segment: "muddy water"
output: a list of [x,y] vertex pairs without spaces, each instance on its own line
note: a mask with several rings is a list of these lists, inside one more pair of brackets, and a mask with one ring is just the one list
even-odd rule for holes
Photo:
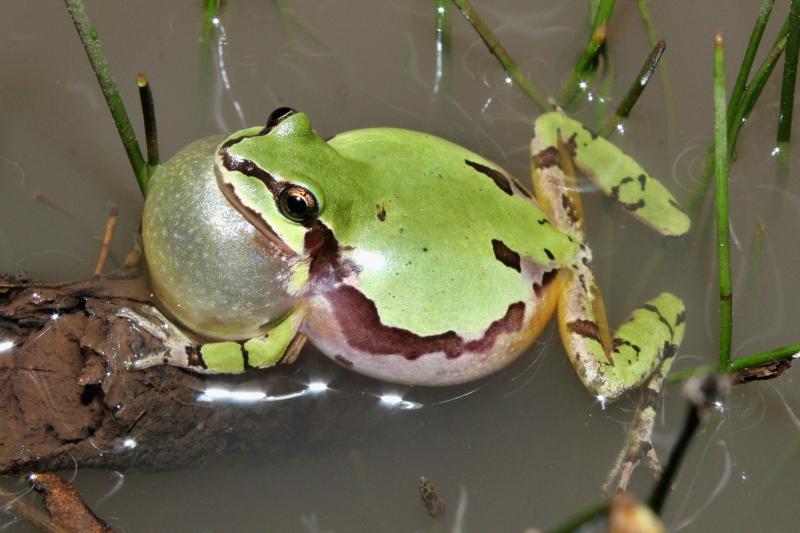
[[[218,457],[202,468],[160,473],[97,471],[78,467],[75,482],[95,510],[119,530],[425,531],[429,530],[518,531],[530,526],[550,527],[594,500],[622,440],[632,401],[604,407],[581,388],[563,354],[553,327],[516,363],[491,379],[466,386],[434,390],[397,387],[353,376],[307,349],[291,379],[301,384],[319,379],[333,388],[310,401],[349,405],[341,420],[354,430],[333,435],[325,447],[296,442],[293,454],[256,453]],[[474,149],[522,177],[527,177],[527,143],[537,109],[505,76],[470,27],[454,13],[453,57],[437,92],[432,2],[275,2],[233,2],[204,42],[200,1],[92,2],[88,6],[139,132],[134,75],[146,71],[155,87],[162,154],[168,155],[198,137],[262,123],[272,108],[286,104],[308,112],[322,135],[367,126],[399,126],[436,133]],[[2,23],[0,95],[0,271],[26,270],[33,278],[55,280],[83,277],[92,272],[104,221],[113,204],[121,210],[110,262],[119,266],[131,244],[142,202],[97,86],[61,3],[6,2]],[[799,379],[791,372],[779,380],[737,388],[702,427],[665,509],[665,520],[672,530],[791,530],[800,505],[793,491],[800,469],[797,440],[800,403]],[[773,151],[780,83],[773,79],[743,133],[730,180],[735,298],[734,355],[741,356],[798,341],[800,181],[795,164],[785,184],[776,178]],[[713,32],[722,27],[728,39],[729,78],[733,80],[759,1],[655,2],[651,10],[658,34],[669,43],[660,77],[646,91],[616,142],[634,155],[684,203],[699,176],[712,126],[711,63]],[[696,218],[692,233],[680,239],[661,240],[592,190],[586,200],[596,272],[605,292],[612,322],[619,322],[636,302],[668,289],[686,300],[689,324],[678,365],[685,368],[715,358],[717,313],[714,246],[707,220]],[[557,92],[586,38],[588,17],[586,1],[478,2],[477,6],[514,56],[549,95]],[[650,47],[634,1],[618,2],[611,26],[612,83],[604,93],[596,87],[582,96],[574,114],[589,125],[619,101]],[[672,387],[657,425],[654,443],[665,456],[678,431],[684,411],[678,387]],[[449,506],[441,525],[426,516],[415,491],[420,474],[432,479]],[[635,477],[633,488],[646,495],[653,478],[643,468]],[[412,410],[388,405],[380,396],[399,395]],[[786,9],[780,5],[767,35],[769,43]],[[364,424],[353,424],[354,401]],[[12,524],[10,531],[28,531],[24,525]]]

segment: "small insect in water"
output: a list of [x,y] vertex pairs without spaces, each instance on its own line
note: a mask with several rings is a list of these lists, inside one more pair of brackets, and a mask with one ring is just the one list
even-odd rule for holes
[[420,478],[419,491],[421,499],[426,510],[431,517],[439,517],[444,513],[446,505],[444,500],[438,494],[431,481],[422,476]]

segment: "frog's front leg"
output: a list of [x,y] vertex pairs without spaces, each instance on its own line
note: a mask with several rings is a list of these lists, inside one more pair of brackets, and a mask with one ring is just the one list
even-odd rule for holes
[[223,341],[200,344],[189,337],[154,307],[147,306],[137,310],[122,307],[116,314],[127,319],[136,327],[155,337],[163,345],[160,350],[139,354],[129,363],[132,368],[139,369],[166,364],[205,374],[224,374],[241,373],[250,368],[263,368],[272,366],[282,360],[293,361],[306,339],[305,335],[297,332],[305,314],[300,310],[294,311],[272,326],[264,335],[244,341]]

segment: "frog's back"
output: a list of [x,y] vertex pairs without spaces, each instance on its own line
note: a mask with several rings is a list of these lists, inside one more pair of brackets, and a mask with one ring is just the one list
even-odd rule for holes
[[376,128],[342,133],[329,141],[330,146],[353,163],[359,171],[324,180],[327,205],[320,218],[335,234],[341,257],[353,272],[345,281],[319,297],[308,326],[321,349],[357,370],[387,380],[431,384],[446,384],[469,380],[493,371],[506,364],[531,342],[554,308],[549,288],[560,268],[575,257],[577,245],[550,224],[529,194],[499,166],[465,148],[426,133],[390,128]]

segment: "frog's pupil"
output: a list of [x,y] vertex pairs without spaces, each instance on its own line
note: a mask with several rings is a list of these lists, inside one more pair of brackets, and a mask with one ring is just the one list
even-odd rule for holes
[[311,192],[301,186],[291,185],[283,189],[279,198],[279,205],[283,214],[289,218],[298,222],[304,222],[316,216],[318,211],[318,207],[316,199]]
[[290,195],[287,199],[287,207],[291,213],[302,216],[308,212],[309,208],[307,201],[303,196],[299,195]]

